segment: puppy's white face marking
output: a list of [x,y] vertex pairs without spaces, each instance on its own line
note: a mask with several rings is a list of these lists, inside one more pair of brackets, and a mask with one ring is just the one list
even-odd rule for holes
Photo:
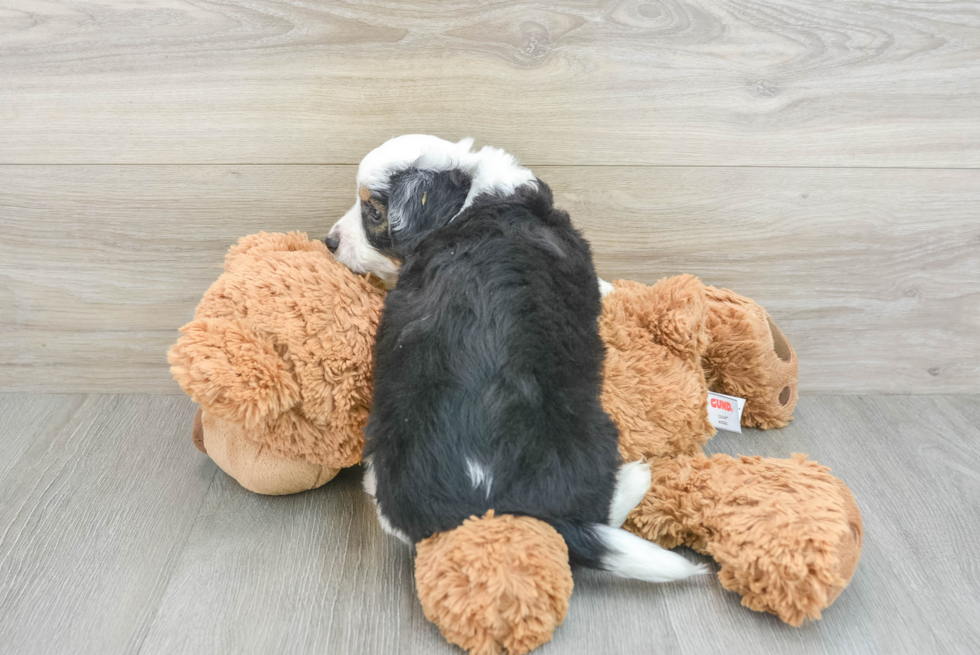
[[337,241],[339,245],[334,255],[335,259],[356,273],[371,273],[382,279],[386,285],[392,285],[397,278],[398,266],[394,261],[371,246],[364,229],[361,212],[361,201],[359,197],[353,206],[331,229],[328,236]]
[[411,134],[390,139],[366,155],[359,164],[356,181],[359,188],[365,188],[375,193],[384,192],[390,190],[390,179],[393,174],[411,167],[432,171],[446,171],[459,167],[465,167],[471,157],[472,138],[467,138],[455,143],[430,135]]
[[[486,146],[478,152],[471,152],[473,139],[467,138],[455,143],[434,136],[415,134],[393,138],[370,152],[360,163],[357,175],[358,197],[353,207],[331,229],[329,237],[339,242],[334,258],[355,272],[376,274],[389,286],[395,283],[400,261],[379,251],[371,242],[378,243],[379,235],[386,235],[389,250],[393,239],[410,233],[414,226],[411,200],[417,195],[418,206],[431,210],[433,198],[423,186],[423,178],[416,177],[398,189],[399,202],[387,205],[392,193],[392,179],[410,168],[440,174],[453,171],[462,172],[470,185],[461,207],[457,202],[448,211],[450,221],[471,205],[480,194],[489,193],[504,196],[513,194],[520,186],[536,184],[533,172],[519,165],[514,157],[499,149]],[[383,212],[383,223],[371,222],[371,239],[365,231],[364,209]]]
[[471,483],[474,490],[478,490],[484,486],[486,498],[490,496],[493,479],[491,471],[486,467],[470,458],[466,458],[467,472]]
[[521,167],[515,157],[501,149],[485,145],[478,153],[471,153],[474,160],[470,170],[473,180],[472,187],[460,212],[471,206],[475,198],[484,193],[492,193],[504,196],[512,195],[518,188],[527,185],[536,186],[536,178],[529,169]]

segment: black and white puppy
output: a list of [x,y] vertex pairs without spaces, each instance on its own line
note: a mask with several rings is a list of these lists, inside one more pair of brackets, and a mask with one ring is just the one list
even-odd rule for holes
[[431,136],[411,135],[392,139],[370,153],[359,165],[356,204],[331,230],[326,242],[338,260],[355,271],[374,273],[395,286],[387,296],[377,337],[373,410],[366,430],[366,460],[370,463],[365,485],[376,498],[379,519],[386,530],[411,544],[458,526],[467,518],[488,511],[530,516],[551,524],[565,539],[573,563],[649,581],[677,580],[704,571],[686,559],[620,529],[629,512],[641,501],[650,485],[650,468],[639,462],[621,466],[617,429],[600,404],[604,347],[597,330],[601,299],[589,246],[571,224],[568,214],[553,207],[551,189],[505,152],[491,147],[471,152],[472,139],[453,143]]

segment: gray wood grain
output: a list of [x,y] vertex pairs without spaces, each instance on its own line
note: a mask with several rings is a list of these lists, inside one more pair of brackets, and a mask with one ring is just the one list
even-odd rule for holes
[[188,0],[147,0],[137,3],[22,0],[7,7],[0,19],[0,159],[4,163],[356,163],[367,150],[396,133],[432,132],[458,138],[469,134],[521,154],[531,164],[636,164],[978,167],[980,163],[980,10],[974,2],[921,3],[890,0],[720,0],[524,2],[456,2],[449,6],[436,0],[372,3],[260,0],[201,3]]
[[[319,490],[280,498],[252,495],[215,468],[190,443],[187,427],[192,407],[186,399],[154,396],[45,396],[0,394],[0,449],[17,442],[17,466],[0,469],[0,642],[9,653],[188,653],[397,653],[457,653],[423,617],[414,594],[410,550],[381,532],[354,468]],[[739,606],[739,596],[723,590],[712,576],[690,583],[652,585],[620,580],[599,572],[577,571],[568,618],[540,653],[663,653],[706,654],[968,653],[980,650],[980,629],[973,618],[980,601],[980,572],[972,547],[980,535],[980,396],[884,397],[802,397],[795,421],[781,431],[718,434],[708,451],[783,457],[802,450],[833,469],[855,492],[865,523],[864,555],[852,584],[820,620],[797,629]]]
[[[980,428],[965,421],[952,408],[977,402],[977,397],[802,397],[793,422],[783,430],[765,432],[753,430],[744,435],[722,432],[707,445],[710,452],[787,457],[794,452],[804,452],[831,469],[852,488],[863,516],[865,531],[863,558],[852,584],[820,620],[795,631],[770,618],[754,614],[746,619],[736,597],[727,596],[728,611],[716,615],[728,629],[742,632],[745,620],[766,624],[762,631],[745,635],[744,651],[771,649],[775,637],[779,652],[821,652],[815,644],[834,652],[922,653],[927,652],[968,653],[980,649],[980,629],[972,617],[980,599],[977,565],[969,547],[980,535]],[[712,636],[694,636],[691,652],[714,646]],[[686,610],[685,620],[694,620]]]
[[351,202],[354,169],[350,167],[0,167],[0,270],[0,327],[0,364],[6,373],[0,381],[0,390],[147,392],[179,392],[169,376],[165,353],[178,335],[176,330],[190,319],[203,291],[221,274],[224,253],[239,237],[253,232],[304,229],[323,236],[344,202]]
[[400,542],[382,534],[369,498],[360,488],[360,469],[348,470],[322,489],[286,497],[265,497],[250,493],[222,474],[210,492],[184,550],[154,622],[140,652],[144,655],[155,653],[381,653],[436,652],[449,650],[436,629],[425,620],[415,598],[411,552]]
[[[535,167],[592,242],[599,273],[608,279],[631,278],[650,283],[665,275],[691,273],[754,298],[768,308],[799,353],[804,393],[943,393],[980,391],[980,301],[980,171],[736,168]],[[353,166],[0,166],[0,364],[5,370],[0,389],[69,392],[179,392],[168,373],[165,353],[205,290],[220,273],[224,251],[239,237],[250,232],[298,229],[321,236],[353,200]]]
[[[84,396],[30,395],[16,395],[0,394],[0,481],[8,478],[17,467],[22,456],[37,439],[53,431],[61,429],[70,421],[84,400]],[[4,492],[8,490],[8,485],[3,485],[0,489],[0,506],[5,502]]]
[[[47,396],[5,396],[0,403],[9,418],[0,421],[0,443],[6,456],[7,444],[28,441],[12,466],[0,465],[0,642],[5,653],[135,653],[152,619],[216,468],[187,444],[193,406],[186,398],[135,396]],[[34,421],[33,434],[21,424]]]

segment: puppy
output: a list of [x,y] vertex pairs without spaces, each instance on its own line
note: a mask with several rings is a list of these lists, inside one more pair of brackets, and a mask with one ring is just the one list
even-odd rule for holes
[[359,165],[355,206],[331,229],[326,243],[338,260],[357,272],[374,273],[395,287],[387,296],[377,336],[374,404],[366,430],[367,490],[376,497],[378,516],[385,530],[411,544],[458,526],[468,517],[494,511],[534,517],[553,526],[565,539],[572,563],[648,581],[671,581],[704,571],[682,557],[620,529],[629,512],[641,501],[650,485],[650,468],[639,462],[621,466],[617,429],[600,404],[604,347],[597,330],[602,301],[589,247],[564,212],[553,207],[551,189],[507,153],[489,146],[473,153],[470,138],[454,144],[431,136],[413,135],[394,138],[368,154]]

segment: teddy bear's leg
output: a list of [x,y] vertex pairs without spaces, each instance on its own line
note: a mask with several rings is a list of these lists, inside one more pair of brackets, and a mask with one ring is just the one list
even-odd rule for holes
[[723,586],[742,595],[742,604],[754,610],[772,612],[791,625],[798,626],[807,618],[818,619],[849,583],[860,559],[863,531],[860,513],[849,489],[827,469],[799,454],[788,460],[698,455],[653,461],[653,485],[641,504],[630,514],[624,528],[668,548],[684,544],[713,557],[721,567],[718,576]]
[[573,585],[567,547],[560,534],[550,526],[533,518],[508,515],[495,516],[492,510],[482,518],[472,517],[455,529],[429,537],[418,544],[415,565],[416,586],[425,616],[437,625],[445,638],[475,655],[494,655],[505,652],[515,655],[526,653],[550,640],[555,629],[565,618]]
[[316,488],[332,480],[339,470],[312,463],[305,459],[283,456],[247,437],[242,427],[199,410],[195,417],[193,434],[195,445],[204,452],[225,472],[247,489],[256,493],[267,495],[285,495]]
[[772,321],[766,310],[751,300],[728,290],[707,286],[708,311],[707,326],[711,340],[701,360],[710,390],[743,398],[747,400],[742,417],[742,425],[768,429],[785,426],[792,418],[798,395],[798,361],[790,343]]

